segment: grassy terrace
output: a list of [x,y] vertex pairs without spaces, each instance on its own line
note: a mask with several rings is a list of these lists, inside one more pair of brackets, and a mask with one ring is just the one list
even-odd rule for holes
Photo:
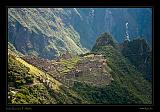
[[75,68],[75,66],[78,62],[79,60],[80,62],[80,57],[78,56],[76,56],[68,60],[66,60],[62,59],[60,62],[61,66],[62,65],[64,66],[59,69],[59,70],[61,74],[65,74],[69,72],[70,71]]

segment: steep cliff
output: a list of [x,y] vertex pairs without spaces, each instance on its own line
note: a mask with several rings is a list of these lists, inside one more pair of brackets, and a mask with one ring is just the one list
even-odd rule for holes
[[[140,37],[144,37],[148,42],[151,46],[152,40],[152,10],[148,8],[8,8],[8,39],[11,44],[19,51],[24,54],[31,54],[50,59],[54,58],[58,56],[66,50],[72,53],[76,54],[80,54],[86,52],[91,49],[96,41],[96,37],[101,33],[106,31],[113,35],[113,36],[117,42],[122,42],[127,33],[130,38]],[[127,23],[127,28],[126,26]]]
[[61,18],[64,18],[68,16],[63,9],[46,9],[40,8],[42,9],[28,8],[9,8],[8,11],[8,32],[9,42],[10,42],[14,45],[16,49],[24,54],[31,54],[38,55],[38,56],[50,59],[60,55],[60,53],[61,53],[67,50],[71,52],[76,54],[85,52],[81,45],[79,41],[79,35],[74,29],[71,25],[68,25],[63,23]]

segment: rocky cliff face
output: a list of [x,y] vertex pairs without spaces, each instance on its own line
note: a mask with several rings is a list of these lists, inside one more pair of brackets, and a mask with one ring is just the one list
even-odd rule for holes
[[[67,50],[75,54],[80,54],[85,52],[91,49],[95,42],[97,36],[101,33],[106,31],[113,35],[113,36],[118,42],[122,42],[126,34],[126,29],[130,38],[142,36],[151,44],[152,37],[151,39],[152,31],[151,33],[152,19],[151,17],[152,15],[151,9],[143,8],[140,9],[136,8],[127,8],[129,9],[123,8],[8,8],[8,38],[9,42],[14,45],[17,50],[24,54],[32,54],[37,55],[41,57],[51,59],[58,56],[63,52]],[[128,24],[127,29],[126,28],[126,23]]]
[[15,46],[17,50],[21,51],[24,54],[31,54],[38,55],[42,57],[51,59],[52,58],[59,55],[62,51],[63,52],[67,50],[73,53],[83,53],[83,49],[79,41],[79,35],[74,29],[71,25],[64,24],[61,18],[64,18],[68,16],[63,9],[45,9],[23,8],[10,8],[8,11],[8,35],[9,39],[8,40]]
[[[128,34],[130,38],[140,37],[144,37],[151,45],[152,35],[152,14],[151,9],[135,8],[76,8],[76,9],[79,14],[79,16],[72,16],[71,23],[75,29],[80,35],[81,44],[87,48],[92,48],[95,42],[97,36],[98,37],[101,33],[105,32],[109,32],[118,42],[122,42],[123,41],[125,36],[126,36],[126,32],[128,29]],[[126,28],[126,23],[128,24],[128,28]]]

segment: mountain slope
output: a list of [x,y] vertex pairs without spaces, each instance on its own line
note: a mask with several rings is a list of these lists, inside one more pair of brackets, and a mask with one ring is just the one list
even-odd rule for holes
[[135,39],[131,41],[122,43],[122,47],[123,46],[121,50],[122,53],[139,71],[144,74],[144,76],[147,80],[152,81],[152,51],[148,44],[144,39],[140,38],[136,39]]
[[[151,9],[147,8],[75,8],[76,9],[79,15],[75,16],[74,14],[71,14],[71,19],[70,21],[68,20],[77,32],[79,33],[82,46],[87,47],[85,48],[91,49],[95,43],[96,37],[102,33],[104,32],[108,32],[113,35],[113,36],[118,42],[122,42],[123,41],[125,36],[126,36],[126,32],[128,32],[130,38],[140,37],[144,37],[149,43],[150,45],[152,42],[152,13]],[[128,28],[126,28],[126,23],[128,23]],[[70,10],[73,10],[71,7]]]
[[144,77],[128,59],[123,54],[119,48],[119,44],[113,40],[112,36],[107,33],[103,33],[98,37],[95,45],[90,53],[78,55],[73,55],[69,53],[64,54],[55,60],[49,60],[34,56],[23,56],[19,57],[18,55],[15,56],[13,52],[9,52],[8,57],[8,95],[8,103],[13,104],[152,104],[152,87],[151,82],[147,81]]
[[[8,93],[8,103],[15,104],[94,104],[96,100],[97,99],[93,100],[90,99],[90,95],[86,97],[81,93],[85,91],[82,88],[80,93],[78,90],[78,86],[75,90],[75,87],[79,85],[77,84],[82,84],[86,85],[91,89],[95,87],[100,88],[111,83],[110,81],[109,81],[111,77],[109,73],[103,72],[106,74],[104,74],[100,72],[101,70],[98,72],[97,68],[92,68],[92,71],[85,71],[90,68],[88,68],[83,70],[79,74],[77,73],[73,70],[76,74],[74,75],[80,75],[78,76],[73,76],[68,70],[67,74],[64,74],[64,72],[59,72],[61,73],[56,75],[67,78],[74,81],[74,84],[70,85],[68,85],[64,82],[67,82],[61,78],[56,78],[51,70],[47,71],[44,70],[40,68],[32,65],[28,63],[24,60],[19,57],[15,57],[15,56],[9,53],[9,57],[8,64],[9,62],[8,74],[9,78],[8,81],[9,86]],[[87,57],[82,57],[85,58],[85,62],[80,62],[81,64],[84,63],[84,67],[86,62],[89,62],[89,60],[86,60],[92,58],[88,55]],[[34,63],[35,66],[36,60],[32,60]],[[65,60],[68,64],[70,60]],[[81,70],[82,69],[78,67],[77,69]],[[104,79],[99,79],[103,76]],[[60,61],[64,62],[64,59]],[[57,69],[62,69],[62,67],[61,67]],[[89,92],[87,89],[86,94],[88,94],[87,91]],[[92,81],[96,81],[96,82],[92,82]],[[97,81],[98,79],[100,82]]]
[[[60,56],[64,51],[68,51],[74,54],[79,54],[87,52],[92,48],[96,41],[96,37],[101,33],[106,31],[113,35],[116,41],[121,42],[123,41],[127,31],[130,37],[131,38],[140,37],[144,37],[151,45],[152,41],[152,13],[151,9],[147,8],[8,8],[8,40],[17,50],[23,54],[32,54],[43,58],[50,59]],[[128,24],[128,28],[126,28],[126,24]]]
[[9,53],[8,61],[9,65],[8,70],[8,87],[9,85],[8,92],[8,103],[11,104],[58,104],[63,104],[67,103],[71,104],[78,103],[87,103],[87,101],[86,101],[80,97],[79,97],[77,93],[70,89],[69,89],[65,86],[59,82],[57,81],[48,74],[47,74],[35,67],[27,63],[23,60],[10,54]]
[[63,16],[68,16],[64,13],[63,9],[46,9],[22,8],[9,8],[8,11],[8,29],[9,29],[8,33],[9,39],[8,39],[16,48],[16,49],[24,54],[31,54],[38,55],[42,57],[50,59],[60,55],[60,53],[65,51],[67,50],[73,53],[83,53],[84,50],[81,45],[79,41],[79,35],[74,29],[71,25],[67,25],[63,23],[60,17]]
[[[99,46],[95,45],[92,50],[93,53],[103,54],[106,58],[108,60],[108,64],[111,69],[112,69],[112,73],[113,77],[115,83],[112,84],[116,84],[113,87],[115,91],[119,91],[120,87],[122,90],[123,91],[127,91],[128,94],[132,96],[133,95],[135,99],[133,100],[139,103],[142,102],[146,104],[152,102],[152,88],[151,83],[144,79],[143,75],[139,72],[136,69],[122,54],[119,50],[115,47],[108,43],[104,44],[100,45],[101,44],[97,45]],[[101,35],[103,36],[99,38],[101,39],[98,39],[97,43],[102,39],[106,38],[106,40],[110,37],[111,39],[111,36],[105,33],[105,34]]]

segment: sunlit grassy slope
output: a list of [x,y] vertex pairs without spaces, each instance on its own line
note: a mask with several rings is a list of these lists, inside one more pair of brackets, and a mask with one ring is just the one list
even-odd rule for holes
[[28,72],[37,76],[41,76],[45,79],[48,80],[54,84],[54,86],[52,86],[54,90],[59,90],[59,86],[62,85],[61,83],[57,81],[49,75],[50,74],[45,73],[32,65],[28,63],[20,58],[17,58],[16,56],[16,60],[17,60],[27,67],[28,67],[30,71]]
[[80,59],[80,57],[78,56],[76,56],[68,60],[65,60],[63,59],[59,62],[63,65],[65,65],[59,69],[61,74],[64,74],[75,68],[75,66],[78,62]]
[[[29,64],[22,59],[18,57],[12,56],[14,55],[9,54],[8,59],[9,68],[8,69],[8,82],[9,86],[8,93],[8,103],[11,104],[66,104],[85,103],[89,103],[87,100],[83,99],[83,97],[79,95],[76,91],[74,91],[53,78],[48,74]],[[45,81],[47,81],[48,80],[52,86],[51,87],[42,82],[40,82],[37,80],[37,76],[39,76]]]

